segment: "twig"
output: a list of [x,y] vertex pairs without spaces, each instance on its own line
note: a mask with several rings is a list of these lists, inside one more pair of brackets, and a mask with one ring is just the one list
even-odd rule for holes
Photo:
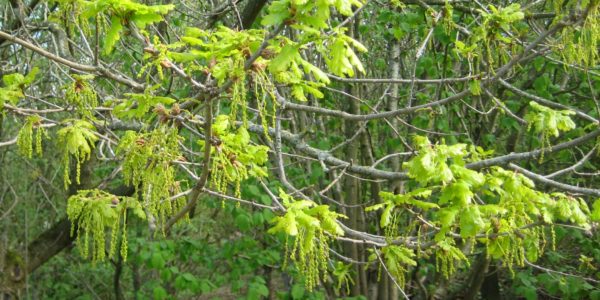
[[398,289],[401,293],[404,298],[408,300],[410,299],[403,289],[397,282],[394,277],[391,274],[387,268],[381,257],[377,248],[373,248],[373,250],[375,253],[385,271],[389,277],[394,283]]

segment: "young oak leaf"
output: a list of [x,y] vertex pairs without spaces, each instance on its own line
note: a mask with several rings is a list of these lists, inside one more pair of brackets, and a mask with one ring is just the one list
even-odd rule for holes
[[464,238],[474,237],[478,233],[484,229],[486,224],[483,220],[479,208],[476,206],[473,205],[465,207],[461,212],[460,217],[460,235]]

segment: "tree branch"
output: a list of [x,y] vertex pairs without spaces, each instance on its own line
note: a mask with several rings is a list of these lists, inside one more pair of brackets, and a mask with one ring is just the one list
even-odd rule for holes
[[565,191],[587,195],[600,197],[600,190],[580,187],[570,185],[552,180],[540,175],[520,167],[512,163],[509,163],[508,166],[512,169],[522,174],[531,179],[547,185],[552,186]]
[[3,38],[11,42],[22,46],[51,60],[76,70],[103,76],[128,86],[136,90],[144,90],[145,86],[133,80],[111,72],[103,66],[93,66],[77,63],[53,54],[26,41],[11,35],[3,31],[0,31],[0,38]]
[[468,164],[465,166],[471,169],[480,169],[495,165],[505,165],[511,162],[516,161],[538,157],[543,153],[546,154],[553,153],[561,150],[568,149],[587,142],[594,139],[600,135],[600,128],[585,135],[566,142],[555,145],[545,149],[537,149],[529,152],[513,153],[484,160]]

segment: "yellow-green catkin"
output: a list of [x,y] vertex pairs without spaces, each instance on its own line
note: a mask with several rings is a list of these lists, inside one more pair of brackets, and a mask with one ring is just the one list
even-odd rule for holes
[[299,272],[305,277],[305,286],[308,291],[312,291],[320,282],[322,277],[321,274],[327,271],[327,263],[329,259],[329,248],[328,244],[329,240],[328,236],[320,229],[316,229],[314,232],[310,233],[305,229],[301,229],[295,238],[293,248],[288,252],[290,258],[295,264]]
[[124,154],[123,172],[126,183],[135,187],[137,195],[141,196],[150,214],[156,216],[157,224],[163,229],[168,218],[185,205],[185,197],[180,197],[173,200],[168,199],[173,195],[180,193],[181,189],[179,182],[175,180],[175,168],[171,162],[181,157],[178,143],[180,139],[175,128],[165,126],[161,126],[150,132],[139,134],[130,132],[122,139],[117,151]]
[[[47,135],[45,129],[41,125],[41,118],[36,115],[28,117],[24,125],[19,131],[17,138],[17,142],[18,150],[21,155],[30,159],[33,157],[34,149],[34,143],[35,145],[35,153],[41,156],[42,152],[42,142],[43,136]],[[36,132],[34,137],[34,128]]]
[[423,226],[418,226],[417,233],[417,258],[420,259],[421,257],[421,248],[422,234],[422,230],[421,230]]
[[[257,101],[257,106],[263,129],[265,137],[270,140],[270,136],[268,133],[268,129],[269,125],[275,128],[276,117],[276,113],[278,105],[275,93],[275,86],[270,80],[267,74],[262,70],[258,70],[253,73],[255,93]],[[272,109],[270,113],[268,110],[268,103],[267,99],[271,100]],[[271,124],[267,121],[269,113],[271,116]]]
[[554,225],[550,225],[551,243],[552,247],[552,251],[556,251],[556,235]]
[[537,230],[539,230],[538,234],[541,240],[540,247],[540,256],[543,254],[546,248],[547,244],[545,230],[543,226],[542,226]]
[[39,156],[41,156],[43,151],[42,146],[42,140],[44,135],[46,135],[45,129],[43,127],[39,126],[36,131],[35,142],[36,148],[35,146],[36,154]]
[[17,141],[18,150],[21,155],[28,158],[32,158],[33,150],[32,142],[33,136],[33,129],[30,123],[26,123],[21,129],[18,134]]
[[98,101],[96,92],[91,85],[89,81],[94,78],[91,76],[81,76],[73,75],[74,82],[66,87],[65,95],[65,99],[68,104],[74,106],[79,110],[76,111],[85,117],[93,118],[93,114],[94,110],[98,105]]
[[[114,257],[119,253],[125,262],[126,261],[128,248],[127,237],[127,212],[129,208],[136,208],[136,210],[141,210],[141,205],[136,199],[124,197],[118,197],[104,191],[95,189],[93,190],[80,190],[68,199],[67,208],[67,215],[72,224],[70,233],[73,237],[76,227],[76,241],[81,255],[86,258],[91,256],[92,262],[103,261],[107,252],[109,257]],[[106,250],[106,230],[110,230],[110,243],[108,252]]]

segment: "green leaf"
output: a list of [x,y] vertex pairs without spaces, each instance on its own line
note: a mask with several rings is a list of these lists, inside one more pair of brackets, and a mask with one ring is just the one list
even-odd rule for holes
[[242,230],[245,231],[251,228],[252,223],[248,215],[244,213],[239,213],[235,218],[235,222],[237,227]]
[[416,261],[412,258],[415,257],[414,251],[404,247],[400,246],[391,245],[385,247],[381,250],[385,257],[387,262],[391,265],[402,264],[412,266],[416,266]]
[[295,284],[292,286],[291,293],[292,299],[303,299],[303,297],[305,293],[305,289],[303,285],[299,284]]
[[248,289],[248,299],[257,299],[255,300],[263,299],[267,296],[269,295],[269,290],[265,284],[264,280],[262,278],[258,277],[262,280],[257,280],[249,284]]
[[460,233],[463,238],[473,237],[483,229],[485,225],[485,223],[482,218],[479,210],[477,206],[472,205],[464,208],[461,213],[460,218]]
[[262,18],[261,24],[265,26],[271,26],[280,24],[291,17],[289,9],[288,10],[289,1],[283,0],[279,0],[277,1],[273,1],[268,7],[268,14]]
[[386,206],[388,204],[384,203],[379,203],[381,204],[376,204],[372,206],[366,207],[365,210],[366,212],[379,210],[380,209]]
[[459,211],[460,210],[454,207],[450,207],[448,208],[444,208],[439,210],[437,214],[437,218],[442,228],[447,228],[451,226],[454,222]]
[[405,203],[411,204],[422,209],[426,211],[427,210],[437,208],[440,206],[434,203],[427,202],[413,199],[409,199],[405,201],[407,202]]
[[460,206],[466,206],[470,204],[472,199],[474,195],[470,188],[469,184],[465,181],[461,179],[447,186],[443,189],[439,200],[439,204],[443,204],[450,203]]
[[283,232],[290,236],[296,236],[298,233],[298,226],[297,222],[295,218],[295,212],[288,212],[282,217],[277,217],[273,220],[276,222],[276,225],[269,229],[267,233],[274,234],[278,232]]
[[39,72],[39,68],[38,67],[34,67],[23,79],[22,84],[27,85],[28,85],[32,84],[35,79],[35,78]]
[[156,269],[160,269],[164,268],[165,264],[165,261],[163,257],[161,252],[155,252],[151,255],[149,263],[149,267]]
[[106,55],[110,54],[114,48],[120,37],[121,32],[123,28],[122,21],[123,20],[119,17],[114,14],[111,18],[111,27],[107,32],[104,38],[104,48],[103,50]]
[[136,14],[132,17],[130,21],[133,21],[140,29],[144,29],[150,24],[162,21],[163,19],[164,18],[160,15],[155,13],[146,13],[142,14]]
[[155,288],[154,286],[153,293],[154,299],[159,300],[166,299],[168,298],[168,294],[166,290],[162,287],[160,286],[156,286]]
[[529,128],[533,129],[537,133],[544,133],[542,134],[558,137],[561,131],[564,132],[574,129],[576,125],[569,116],[576,114],[570,110],[557,111],[541,105],[532,101],[529,103],[533,110],[525,116],[525,120],[529,123]]
[[600,222],[600,199],[596,199],[592,207],[593,207],[590,217],[591,220],[595,222]]
[[380,226],[383,228],[387,227],[391,221],[392,213],[394,206],[392,205],[387,205],[382,213],[380,221]]
[[271,60],[268,67],[271,72],[276,73],[287,71],[290,65],[298,58],[299,54],[299,45],[287,45],[282,48],[280,52],[275,58]]
[[10,86],[15,86],[19,85],[23,83],[25,78],[22,74],[17,73],[13,73],[13,74],[4,75],[3,77],[3,81],[5,85]]
[[470,92],[474,95],[481,95],[481,84],[479,80],[473,80],[469,82],[469,88]]

